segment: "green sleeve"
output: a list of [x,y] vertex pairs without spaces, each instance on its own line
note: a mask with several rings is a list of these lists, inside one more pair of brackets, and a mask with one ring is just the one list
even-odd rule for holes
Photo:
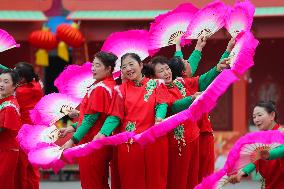
[[72,139],[75,144],[79,143],[82,138],[86,135],[89,130],[94,124],[97,120],[99,116],[99,113],[94,113],[96,114],[85,114],[83,120],[81,124],[77,129],[75,133],[73,135]]
[[284,157],[284,145],[281,145],[275,148],[270,150],[269,152],[270,156],[269,155],[269,160],[273,160]]
[[104,123],[100,131],[98,132],[106,136],[110,136],[113,131],[118,127],[120,123],[120,119],[116,116],[108,116],[104,122]]
[[176,51],[174,55],[174,57],[178,57],[183,59],[183,55],[182,51]]
[[[220,72],[217,71],[217,67],[216,66],[214,67],[210,70],[204,74],[201,75],[198,82],[199,86],[199,91],[204,91],[212,82],[219,74]],[[225,51],[222,55],[219,61],[219,64],[224,58],[228,58],[230,53],[226,51]]]
[[220,62],[224,59],[229,57],[229,54],[231,54],[227,51],[225,51],[222,55],[220,60],[218,61]]
[[155,108],[156,112],[156,113],[155,117],[158,118],[164,119],[165,118],[167,113],[167,109],[168,105],[165,103],[160,103],[162,104],[157,104]]
[[255,170],[256,166],[254,165],[256,164],[250,163],[249,164],[245,166],[242,170],[242,171],[248,175]]
[[4,128],[0,128],[0,132],[4,131],[6,129]]
[[0,69],[2,70],[6,70],[10,68],[4,66],[1,64],[0,63]]
[[189,64],[192,72],[192,76],[194,75],[200,62],[202,55],[202,53],[200,51],[196,50],[194,50],[191,54],[189,58],[188,59]]
[[174,115],[175,114],[181,111],[186,109],[191,105],[193,101],[191,96],[186,96],[188,97],[185,97],[174,102],[172,106],[171,107],[171,111]]
[[210,70],[204,74],[203,74],[200,76],[198,81],[199,91],[204,91],[212,82],[219,74],[221,72],[218,72],[216,66],[214,67]]
[[78,126],[78,122],[76,122],[70,125],[76,130]]

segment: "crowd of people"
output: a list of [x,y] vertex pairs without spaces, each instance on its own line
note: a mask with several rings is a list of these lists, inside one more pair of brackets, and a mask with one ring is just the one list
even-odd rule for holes
[[[153,125],[162,121],[166,118],[189,107],[194,100],[206,89],[222,70],[229,68],[229,55],[235,44],[234,37],[230,40],[225,51],[216,65],[207,72],[199,76],[195,76],[195,72],[202,57],[202,50],[207,42],[207,37],[199,37],[195,49],[185,61],[178,42],[174,56],[171,60],[163,56],[155,56],[147,63],[143,63],[138,55],[134,53],[127,53],[121,57],[121,78],[122,82],[118,83],[113,79],[112,74],[118,57],[112,53],[104,52],[95,53],[92,65],[92,72],[95,80],[80,105],[80,110],[73,110],[69,113],[74,117],[78,117],[79,121],[66,128],[60,130],[60,137],[65,137],[67,133],[73,133],[71,138],[60,149],[66,149],[78,144],[82,144],[125,131],[132,131],[138,134],[146,130]],[[78,158],[81,185],[83,189],[105,189],[110,188],[108,180],[111,176],[111,189],[128,189],[132,188],[143,189],[193,189],[205,177],[214,172],[214,136],[208,113],[196,122],[188,120],[178,126],[167,135],[161,137],[150,145],[142,146],[132,140],[117,146],[106,146],[89,155]],[[15,69],[8,69],[1,65],[0,82],[0,158],[2,162],[0,166],[0,183],[3,188],[32,189],[39,188],[39,171],[28,162],[27,156],[21,149],[16,139],[17,133],[23,123],[31,124],[29,112],[41,98],[44,94],[42,85],[31,64],[23,62],[15,65]],[[266,183],[265,188],[280,188],[284,184],[282,163],[284,154],[282,145],[273,151],[263,151],[261,155],[263,159],[256,163],[247,165],[240,173],[230,176],[230,183],[240,182],[241,178],[249,174],[253,169],[257,169],[265,179]],[[276,108],[271,102],[261,102],[254,108],[253,117],[255,125],[261,130],[279,129],[280,125],[276,121]]]

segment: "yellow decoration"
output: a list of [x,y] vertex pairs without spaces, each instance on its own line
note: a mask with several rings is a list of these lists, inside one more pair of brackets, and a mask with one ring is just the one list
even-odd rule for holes
[[67,45],[62,40],[58,45],[57,53],[59,57],[66,61],[67,62],[69,62],[69,54]]
[[79,24],[78,24],[74,22],[70,25],[74,28],[77,29],[79,29]]
[[35,61],[36,65],[43,66],[47,67],[49,64],[48,56],[48,52],[44,49],[39,49],[39,51],[38,49],[36,53],[35,56],[36,54],[36,59]]

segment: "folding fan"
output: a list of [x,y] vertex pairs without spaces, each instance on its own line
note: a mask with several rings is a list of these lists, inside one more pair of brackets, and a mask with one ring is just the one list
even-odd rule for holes
[[105,41],[101,50],[101,51],[110,52],[114,53],[118,58],[114,71],[114,73],[120,71],[121,61],[120,59],[124,54],[129,53],[135,53],[139,55],[142,61],[143,60],[149,56],[148,49],[148,31],[144,30],[128,30],[128,31],[112,33]]
[[51,144],[42,143],[38,144],[37,148],[30,151],[28,155],[28,159],[34,166],[44,168],[42,169],[47,169],[51,168],[55,171],[53,172],[58,172],[64,165],[64,163],[60,158],[63,152],[63,150],[58,146],[54,144]]
[[80,100],[76,99],[64,94],[56,93],[51,93],[53,94],[46,95],[35,105],[34,109],[30,111],[30,116],[34,124],[43,125],[51,125],[53,124],[64,116],[68,114],[71,110],[76,108],[80,103]]
[[195,100],[189,108],[178,113],[166,119],[152,127],[141,133],[134,136],[134,140],[142,145],[153,142],[156,139],[166,134],[179,125],[183,122],[189,119],[195,121],[196,121],[201,117],[203,113],[207,113],[215,107],[217,100],[227,89],[231,84],[238,80],[238,79],[231,70],[223,70],[217,77],[200,96],[199,98]]
[[83,99],[86,93],[87,93],[88,87],[92,85],[95,81],[93,78],[92,70],[91,72],[92,64],[88,62],[81,66],[77,65],[69,65],[58,77],[54,82],[55,87],[56,86],[60,93],[68,95],[75,98],[82,99]]
[[15,47],[20,47],[20,45],[16,43],[16,42],[12,36],[4,30],[0,29],[0,52],[2,52]]
[[227,161],[226,161],[225,165],[227,168],[228,172],[227,172],[229,175],[237,172],[250,163],[253,163],[260,159],[260,151],[263,150],[269,150],[277,147],[282,144],[284,144],[284,134],[281,132],[277,130],[272,130],[268,131],[263,131],[255,132],[247,134],[239,139],[234,145],[231,149],[228,155]]
[[53,143],[58,140],[58,135],[59,131],[55,125],[53,125],[49,127],[42,125],[34,125],[24,124],[19,131],[17,138],[22,149],[26,152],[28,152],[33,149],[36,148],[38,143],[43,143],[41,142],[49,143]]
[[[38,143],[36,148],[31,150],[28,155],[29,161],[34,165],[46,169],[51,168],[56,172],[65,165],[62,159],[63,159],[70,163],[72,163],[75,158],[81,157],[85,156],[106,145],[116,145],[121,144],[129,140],[134,134],[133,132],[124,132],[119,134],[112,136],[92,141],[88,143],[73,147],[65,150],[61,150],[59,146],[53,143]],[[63,153],[63,158],[62,156]]]
[[222,2],[218,1],[213,1],[215,2],[210,3],[198,11],[193,18],[190,23],[185,34],[183,35],[181,43],[186,44],[189,38],[190,39],[197,39],[202,36],[207,36],[209,37],[215,33],[225,25],[225,15],[227,14],[228,8]]
[[194,188],[195,189],[222,189],[228,182],[229,184],[228,178],[229,178],[226,173],[227,173],[225,169],[220,169],[220,170],[203,179],[201,183]]
[[255,8],[249,1],[244,1],[242,2],[237,2],[234,6],[233,8],[228,8],[230,9],[226,19],[226,27],[228,31],[231,35],[232,37],[236,37],[240,31],[250,31],[252,25]]
[[236,39],[236,43],[229,56],[230,65],[231,69],[232,70],[239,74],[242,74],[249,68],[254,65],[253,57],[255,53],[255,50],[259,43],[257,39],[255,39],[253,35],[250,31],[245,31],[247,32],[243,32],[239,33]]
[[180,5],[175,9],[171,11],[161,15],[155,18],[155,20],[151,23],[149,33],[149,52],[151,56],[155,54],[162,47],[172,45],[177,43],[177,38],[181,37],[186,31],[187,28],[191,20],[194,16],[198,9],[190,3],[185,3],[187,4],[182,4]]

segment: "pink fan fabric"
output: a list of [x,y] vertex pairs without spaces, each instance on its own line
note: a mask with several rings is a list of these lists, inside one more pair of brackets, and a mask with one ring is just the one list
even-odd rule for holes
[[50,169],[50,168],[54,170],[54,172],[58,172],[63,166],[64,168],[64,163],[60,158],[62,154],[63,150],[60,150],[60,147],[54,144],[51,144],[41,143],[39,144],[38,144],[37,148],[30,151],[28,155],[28,159],[31,163],[33,166],[40,167],[44,169]]
[[104,146],[107,145],[116,145],[121,144],[128,141],[130,138],[134,136],[134,133],[132,132],[124,132],[119,134],[92,141],[84,144],[80,145],[67,149],[63,152],[63,158],[67,161],[71,163],[72,163],[74,159],[83,156],[85,156],[91,153],[97,149],[99,149]]
[[58,77],[54,82],[55,87],[56,86],[60,93],[70,96],[74,98],[83,99],[86,93],[87,93],[88,87],[92,85],[95,81],[93,78],[92,71],[91,72],[92,65],[89,61],[81,66],[77,65],[69,65]]
[[31,150],[28,154],[28,158],[31,163],[35,166],[40,167],[46,169],[52,168],[56,172],[61,169],[64,165],[63,159],[68,162],[72,163],[74,159],[80,157],[85,156],[106,145],[117,145],[128,141],[131,137],[135,136],[133,132],[124,132],[113,136],[100,139],[84,144],[67,149],[64,151],[60,150],[60,146],[52,143],[47,143],[43,142],[41,143],[37,143],[36,147]]
[[250,1],[246,0],[247,1],[238,2],[231,8],[229,8],[229,12],[226,18],[226,28],[231,35],[232,37],[236,37],[239,32],[244,31],[250,31],[253,21],[254,11],[255,13],[255,8],[253,4]]
[[48,126],[53,124],[64,116],[67,115],[67,111],[72,108],[74,109],[80,104],[80,100],[61,93],[53,93],[43,97],[35,106],[33,110],[30,110],[30,116],[34,124],[42,125],[46,125]]
[[134,140],[142,145],[154,142],[158,138],[166,134],[180,124],[186,120],[190,119],[195,121],[201,118],[202,114],[208,112],[214,108],[218,99],[227,89],[232,83],[238,80],[238,79],[231,70],[224,70],[224,71],[217,76],[217,77],[200,96],[199,98],[195,100],[189,108],[174,115],[157,124],[143,132],[134,136]]
[[250,67],[254,65],[254,61],[253,59],[255,52],[256,48],[259,44],[258,40],[254,38],[253,34],[249,31],[245,32],[240,32],[236,38],[236,43],[229,56],[230,60],[231,70],[239,74],[244,74]]
[[272,130],[268,131],[263,131],[255,132],[247,134],[239,139],[234,145],[231,149],[228,155],[227,162],[226,160],[225,166],[229,172],[226,173],[230,174],[234,173],[241,169],[246,165],[254,162],[251,162],[250,155],[247,150],[251,145],[251,149],[252,148],[258,145],[264,146],[266,145],[270,145],[276,147],[281,144],[284,144],[284,133],[278,130]]
[[114,53],[118,58],[114,71],[115,72],[120,71],[121,60],[120,59],[124,54],[129,53],[135,53],[139,55],[142,61],[143,60],[149,56],[148,49],[148,35],[149,35],[147,30],[127,30],[129,31],[118,32],[112,33],[105,41],[102,48],[101,47],[101,51],[110,52]]
[[198,39],[199,36],[210,36],[217,32],[220,29],[225,25],[225,17],[227,13],[228,9],[228,7],[220,1],[219,2],[218,0],[208,4],[197,12],[193,19],[191,21],[188,27],[186,32],[183,36],[181,42],[182,44],[186,44],[189,39]]
[[176,38],[184,34],[191,20],[194,17],[195,13],[199,10],[195,6],[190,3],[186,3],[180,5],[175,9],[164,14],[157,16],[153,22],[151,23],[149,33],[149,52],[152,57],[156,52],[158,52],[161,47],[165,47],[174,44],[176,44]]
[[10,49],[16,47],[20,47],[20,45],[16,43],[16,42],[12,36],[7,32],[4,30],[0,29],[0,52],[2,52]]
[[19,131],[17,137],[17,139],[22,149],[27,153],[31,150],[37,147],[37,144],[44,142],[47,143],[54,143],[58,138],[58,130],[56,126],[54,125],[49,127],[42,125],[34,125],[24,124]]
[[203,179],[201,183],[194,188],[195,189],[219,189],[226,184],[224,180],[227,178],[226,171],[225,169],[220,169],[220,170]]

